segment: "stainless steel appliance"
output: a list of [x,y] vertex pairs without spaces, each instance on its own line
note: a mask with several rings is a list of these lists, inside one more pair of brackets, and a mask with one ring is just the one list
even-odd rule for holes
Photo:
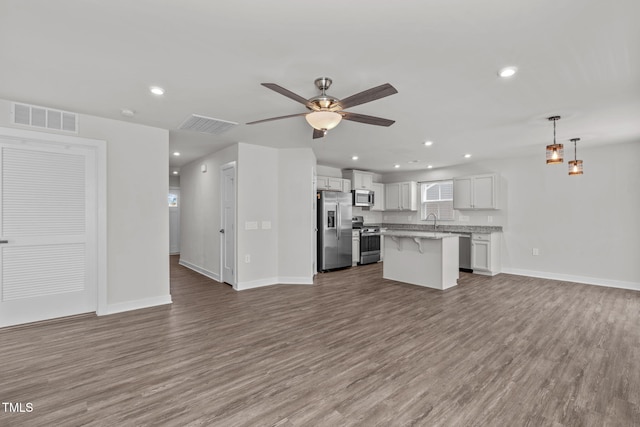
[[364,264],[377,263],[380,259],[380,247],[381,237],[380,228],[376,226],[365,226],[363,220],[363,216],[355,216],[352,220],[352,229],[359,229],[360,233],[360,251],[358,264],[362,265]]
[[352,190],[353,202],[353,206],[366,207],[370,207],[374,205],[374,199],[375,195],[374,191],[361,189]]
[[351,266],[352,262],[352,206],[351,194],[341,192],[321,191],[317,193],[318,202],[317,209],[317,263],[319,271],[324,271]]

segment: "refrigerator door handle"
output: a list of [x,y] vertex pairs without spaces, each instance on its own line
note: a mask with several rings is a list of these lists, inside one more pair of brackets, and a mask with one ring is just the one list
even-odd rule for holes
[[337,205],[336,211],[337,219],[336,230],[337,240],[340,240],[341,217],[341,205],[339,202]]

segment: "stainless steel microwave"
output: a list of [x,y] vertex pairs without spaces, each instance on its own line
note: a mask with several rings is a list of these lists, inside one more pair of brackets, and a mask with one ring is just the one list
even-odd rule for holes
[[370,207],[374,205],[374,195],[375,197],[374,191],[361,189],[352,190],[353,200],[353,206]]

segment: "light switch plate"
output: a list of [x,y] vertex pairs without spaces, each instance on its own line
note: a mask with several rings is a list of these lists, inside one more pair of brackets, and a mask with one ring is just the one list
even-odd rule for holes
[[257,230],[258,228],[258,222],[256,221],[246,221],[245,224],[245,230]]
[[271,221],[264,221],[263,219],[262,224],[262,229],[271,229]]

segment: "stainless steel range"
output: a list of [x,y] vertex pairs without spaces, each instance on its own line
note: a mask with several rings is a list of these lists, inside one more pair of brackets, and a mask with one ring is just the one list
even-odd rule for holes
[[355,230],[359,230],[360,234],[360,246],[359,265],[374,263],[378,262],[380,259],[380,239],[381,241],[380,227],[376,226],[365,226],[363,220],[363,216],[355,216],[352,220],[352,228]]

